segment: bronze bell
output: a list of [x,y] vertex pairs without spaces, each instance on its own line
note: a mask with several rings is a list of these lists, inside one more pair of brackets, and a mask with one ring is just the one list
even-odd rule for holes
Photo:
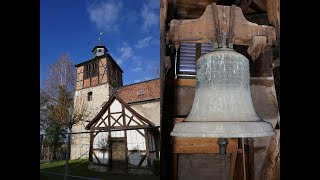
[[275,131],[271,123],[264,121],[258,117],[255,111],[251,97],[250,90],[250,86],[249,61],[246,57],[230,48],[226,48],[225,35],[223,39],[222,47],[214,50],[210,53],[204,55],[199,58],[196,63],[196,88],[194,101],[189,115],[183,122],[176,123],[171,133],[171,136],[190,137],[206,137],[229,138],[261,137],[274,135]]

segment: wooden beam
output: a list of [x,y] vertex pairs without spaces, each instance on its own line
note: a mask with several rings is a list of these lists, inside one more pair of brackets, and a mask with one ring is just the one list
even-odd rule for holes
[[178,164],[178,154],[176,153],[174,153],[172,154],[173,158],[173,180],[177,180],[177,176]]
[[235,169],[236,160],[237,156],[237,151],[236,151],[232,153],[231,156],[231,164],[230,162],[231,165],[230,170],[230,174],[229,179],[232,180],[233,180],[234,173]]
[[[128,160],[129,162],[128,147],[127,134],[127,130],[124,130],[125,144],[125,155],[126,153],[125,160],[125,166],[127,170],[128,168],[128,164],[129,166]],[[125,109],[124,105],[121,104],[122,109],[121,114],[122,112],[123,121],[123,125],[126,126],[126,122]]]
[[[172,147],[173,145],[173,153],[219,153],[219,147],[217,143],[218,139],[219,138],[192,138],[178,137],[174,137]],[[238,142],[237,138],[228,138],[229,143],[227,147],[227,153],[231,153],[237,151],[238,147]]]
[[144,136],[146,144],[146,151],[147,165],[149,167],[151,167],[150,155],[150,151],[149,144],[150,146],[149,136],[149,132],[146,130],[144,130]]
[[146,154],[145,154],[139,163],[138,166],[141,166],[143,162],[146,158]]
[[247,142],[246,140],[246,146],[249,148],[245,148],[249,151],[247,152],[246,153],[246,163],[247,173],[248,171],[247,175],[247,179],[249,180],[253,180],[255,179],[254,166],[254,139],[252,138],[246,138]]
[[188,86],[195,87],[196,85],[196,79],[187,79],[177,78],[179,79],[175,79],[174,82],[175,86]]
[[269,0],[253,0],[253,1],[250,7],[256,11],[261,12],[267,12],[267,1],[271,1]]
[[143,129],[150,128],[150,126],[138,125],[132,125],[134,126],[130,125],[132,126],[121,126],[105,127],[95,127],[91,128],[94,130],[103,131],[121,130],[134,130]]
[[[204,13],[201,17],[197,19],[187,20],[179,20],[173,19],[170,23],[169,39],[171,40],[172,44],[177,44],[180,42],[190,42],[203,43],[210,42],[213,37],[216,37],[216,31],[215,26],[213,5],[208,5]],[[240,45],[251,46],[254,36],[266,36],[266,45],[270,46],[275,43],[276,39],[276,32],[274,27],[270,26],[260,25],[247,21],[239,7],[235,7],[235,11],[234,32],[234,45]],[[217,5],[217,11],[219,22],[219,32],[228,32],[230,23],[230,6],[225,6]]]
[[192,0],[176,0],[176,9],[175,18],[178,19],[193,19],[198,18],[201,16],[205,9],[207,5],[212,3],[217,1],[215,0],[200,0],[196,1]]
[[[111,107],[110,109],[111,106],[107,109],[108,113],[108,125],[110,128],[111,124],[111,111],[110,113]],[[109,132],[110,134],[110,130],[109,128]]]
[[144,135],[139,129],[135,130],[141,135],[144,137],[145,137],[145,133]]
[[266,45],[267,40],[265,36],[254,36],[250,45],[247,51],[251,56],[252,60],[256,60],[260,55],[264,49]]
[[111,117],[114,121],[114,123],[110,126],[114,126],[117,122],[120,126],[125,126],[125,124],[121,125],[123,124],[119,123],[119,121],[122,116],[119,116],[116,120],[112,115]]
[[93,130],[91,130],[90,135],[90,142],[89,157],[89,162],[93,162],[92,156],[93,154],[93,137],[94,139],[93,134]]
[[196,61],[199,57],[200,59],[201,53],[201,44],[200,43],[196,43]]
[[94,156],[97,160],[99,164],[102,164],[99,159],[94,152],[93,150],[92,152]]
[[268,0],[267,3],[267,7],[269,23],[274,26],[276,30],[277,38],[281,37],[280,36],[280,0]]

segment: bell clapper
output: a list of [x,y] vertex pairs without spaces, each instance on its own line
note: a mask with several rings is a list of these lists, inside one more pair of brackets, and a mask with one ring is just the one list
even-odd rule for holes
[[219,146],[219,152],[221,155],[225,155],[226,154],[226,150],[228,143],[228,139],[226,138],[218,138],[218,142],[217,142]]

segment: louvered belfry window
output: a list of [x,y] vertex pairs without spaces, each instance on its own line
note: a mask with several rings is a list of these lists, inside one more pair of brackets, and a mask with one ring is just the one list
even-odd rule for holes
[[85,65],[84,66],[84,79],[89,79],[90,77],[94,77],[98,75],[98,62],[96,61],[89,63]]
[[212,51],[214,49],[213,48],[211,43],[205,43],[199,44],[191,42],[181,42],[180,45],[180,52],[178,56],[177,69],[177,74],[178,76],[189,75],[196,75],[196,61],[199,57]]

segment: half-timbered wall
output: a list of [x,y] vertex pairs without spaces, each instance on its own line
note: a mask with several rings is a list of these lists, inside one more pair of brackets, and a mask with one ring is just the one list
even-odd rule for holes
[[93,141],[93,157],[92,159],[94,163],[108,164],[109,162],[108,144],[108,137],[109,133],[107,132],[97,132]]
[[[98,85],[107,83],[108,79],[107,72],[107,63],[106,56],[105,58],[97,59],[98,60],[88,62],[88,63],[78,67],[77,68],[76,73],[77,71],[76,77],[77,81],[76,82],[76,90],[79,90],[84,88],[93,87]],[[90,78],[86,78],[84,77],[89,74],[85,74],[86,72],[85,66],[90,63],[94,63],[92,62],[97,62],[98,66],[96,76],[88,77]]]
[[[76,72],[76,90],[79,90],[85,88],[93,87],[104,84],[109,83],[114,87],[118,87],[122,86],[122,74],[120,70],[113,60],[111,60],[107,57],[102,57],[104,58],[94,60],[94,61],[90,61],[81,66],[78,66]],[[94,63],[95,62],[98,64],[96,76],[93,76],[89,78],[83,78],[87,75],[85,73],[86,69],[85,66],[90,63]],[[111,77],[113,78],[108,78]]]
[[[156,153],[155,150],[155,141],[152,133],[149,132],[153,130],[146,130],[141,127],[149,127],[149,124],[140,119],[135,113],[133,113],[128,109],[119,101],[115,98],[113,101],[97,121],[92,124],[91,131],[93,131],[92,138],[91,162],[104,165],[109,165],[114,157],[118,155],[117,152],[112,152],[113,149],[118,147],[112,147],[112,144],[119,145],[115,143],[120,141],[125,142],[125,146],[118,148],[117,151],[121,151],[126,153],[127,159],[127,165],[131,167],[136,166],[143,167],[151,165]],[[138,125],[142,129],[132,129],[138,127]]]
[[117,67],[117,66],[113,61],[109,60],[108,63],[109,77],[113,77],[111,78],[109,78],[108,81],[112,86],[117,87],[121,87],[122,85],[122,74],[118,68]]

